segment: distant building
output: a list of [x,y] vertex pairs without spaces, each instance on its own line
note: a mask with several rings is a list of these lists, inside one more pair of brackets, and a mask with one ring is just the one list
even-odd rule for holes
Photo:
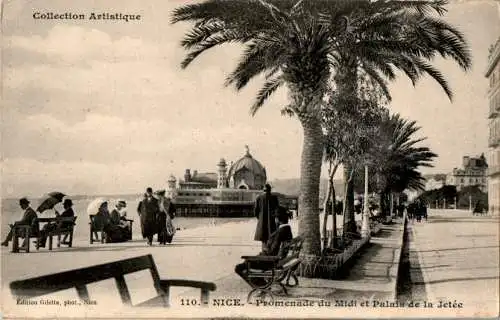
[[488,166],[483,153],[480,157],[476,157],[464,156],[463,161],[462,168],[454,168],[452,172],[448,174],[446,184],[455,186],[459,192],[462,188],[469,186],[478,186],[482,192],[487,192],[487,172]]
[[488,188],[488,194],[489,212],[493,214],[500,214],[500,67],[499,63],[500,57],[500,38],[495,42],[497,43],[490,48],[490,52],[488,60],[488,66],[485,75],[489,80],[489,88],[488,92],[489,102],[489,111],[488,115],[489,121],[489,139],[488,144],[490,148],[489,153]]
[[[248,146],[244,156],[229,166],[229,171],[225,159],[221,159],[217,164],[217,172],[200,172],[196,170],[186,169],[183,180],[178,180],[173,176],[169,176],[167,194],[176,205],[177,214],[181,216],[224,217],[238,217],[253,216],[253,206],[255,199],[262,191],[267,179],[265,167],[251,155]],[[283,194],[275,193],[278,197],[281,205],[293,209],[297,209],[297,197],[287,196]]]

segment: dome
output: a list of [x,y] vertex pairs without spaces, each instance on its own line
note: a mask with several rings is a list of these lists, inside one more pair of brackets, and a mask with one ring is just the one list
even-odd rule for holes
[[246,183],[250,189],[261,189],[266,181],[266,171],[260,162],[253,158],[249,151],[248,145],[246,147],[246,153],[243,157],[232,164],[229,170],[228,175],[229,178],[233,178],[235,181],[235,187],[238,187],[239,181],[245,179]]

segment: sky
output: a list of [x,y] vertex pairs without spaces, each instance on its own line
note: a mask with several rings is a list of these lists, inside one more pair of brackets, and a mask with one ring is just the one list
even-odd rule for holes
[[[30,196],[35,197],[49,191],[58,190],[70,194],[110,194],[139,193],[147,186],[163,189],[170,174],[181,178],[186,168],[215,172],[220,157],[233,162],[245,154],[245,145],[249,146],[251,154],[267,168],[268,180],[299,177],[300,157],[303,137],[300,125],[296,119],[281,116],[280,111],[287,101],[286,89],[278,91],[253,118],[249,113],[249,108],[262,82],[257,79],[240,91],[224,86],[225,78],[235,66],[242,48],[233,44],[221,47],[204,54],[184,71],[179,67],[185,52],[179,44],[189,24],[170,24],[171,10],[187,2],[176,0],[88,0],[84,1],[48,0],[9,0],[3,2],[2,23],[1,185],[2,197]],[[392,102],[389,109],[415,121],[421,126],[420,135],[428,138],[424,143],[439,155],[431,169],[425,169],[424,173],[447,172],[461,165],[462,155],[487,154],[488,126],[487,79],[483,76],[487,65],[488,48],[500,35],[499,7],[497,1],[452,1],[445,19],[459,28],[465,35],[472,49],[473,67],[466,74],[454,63],[437,59],[435,63],[446,76],[455,95],[452,103],[433,80],[425,79],[413,87],[409,80],[401,77],[391,84]],[[141,14],[141,21],[43,20],[33,18],[34,12],[79,13],[104,13]]]

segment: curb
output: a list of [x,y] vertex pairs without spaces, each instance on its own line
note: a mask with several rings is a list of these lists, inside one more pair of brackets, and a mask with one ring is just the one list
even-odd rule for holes
[[393,264],[389,271],[389,276],[395,279],[392,285],[392,297],[394,301],[397,301],[397,293],[398,295],[397,289],[399,285],[400,271],[402,263],[403,253],[403,249],[408,239],[405,237],[407,230],[408,221],[406,211],[403,216],[403,224],[402,228],[403,230],[400,243],[399,248],[395,249],[394,253]]

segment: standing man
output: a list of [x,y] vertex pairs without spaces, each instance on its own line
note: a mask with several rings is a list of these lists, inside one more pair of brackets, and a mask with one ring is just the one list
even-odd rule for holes
[[[37,216],[36,212],[29,206],[30,203],[27,198],[22,198],[19,200],[19,204],[24,213],[22,218],[20,221],[16,221],[14,224],[10,224],[10,230],[5,240],[0,244],[7,247],[9,242],[12,240],[13,236],[13,230],[12,230],[15,225],[28,225],[32,227],[31,232],[35,234],[38,233],[38,229]],[[26,236],[24,242],[29,241],[29,235],[24,235]]]
[[156,232],[157,234],[157,218],[159,211],[159,205],[157,200],[153,196],[153,192],[152,188],[148,187],[146,191],[144,199],[139,203],[138,209],[138,213],[140,217],[142,229],[143,238],[147,238],[148,242],[148,245],[152,245],[153,237]]
[[271,186],[267,183],[264,188],[264,193],[258,196],[255,201],[254,209],[254,213],[258,220],[254,241],[261,241],[263,251],[266,247],[266,244],[270,237],[270,236],[277,228],[275,219],[277,216],[277,212],[279,205],[277,196],[271,194]]

